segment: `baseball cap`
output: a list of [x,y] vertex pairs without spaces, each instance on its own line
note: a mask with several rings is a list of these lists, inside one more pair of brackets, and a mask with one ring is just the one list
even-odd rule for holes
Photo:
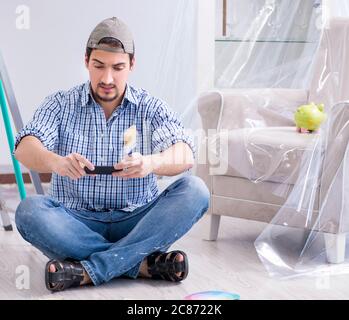
[[[132,34],[126,24],[116,17],[112,17],[104,20],[97,25],[92,32],[88,40],[87,44],[87,48],[104,50],[114,52],[122,52],[132,54],[134,54],[134,43]],[[115,48],[111,47],[106,44],[98,44],[102,39],[107,37],[116,39],[120,41],[124,49],[119,48]]]

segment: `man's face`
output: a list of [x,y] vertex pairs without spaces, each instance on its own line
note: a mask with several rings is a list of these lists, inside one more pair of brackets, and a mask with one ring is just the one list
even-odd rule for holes
[[128,54],[124,53],[115,53],[96,49],[92,51],[88,63],[86,58],[85,64],[89,72],[92,90],[96,99],[105,102],[111,102],[118,99],[123,95],[128,77],[132,69],[134,62],[132,62],[132,66],[130,66],[130,59]]

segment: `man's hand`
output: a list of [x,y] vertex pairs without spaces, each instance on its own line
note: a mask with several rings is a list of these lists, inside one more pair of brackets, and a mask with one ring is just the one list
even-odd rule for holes
[[91,162],[81,155],[77,153],[72,153],[64,157],[60,156],[53,162],[52,167],[52,171],[61,176],[65,176],[70,178],[76,180],[86,175],[84,168],[86,165],[90,170],[94,170],[94,166]]
[[116,177],[127,178],[141,178],[153,173],[160,176],[173,176],[183,172],[193,167],[194,159],[192,151],[188,144],[182,142],[178,142],[162,152],[144,156],[139,153],[133,153],[131,157],[127,157],[120,162],[114,165],[114,169],[121,169],[124,171],[114,172],[112,175]]
[[115,177],[119,177],[127,179],[128,178],[142,178],[148,175],[153,172],[153,165],[151,156],[144,156],[139,153],[134,153],[130,156],[128,156],[120,162],[114,165],[114,169],[121,169],[124,171],[115,172],[111,174]]

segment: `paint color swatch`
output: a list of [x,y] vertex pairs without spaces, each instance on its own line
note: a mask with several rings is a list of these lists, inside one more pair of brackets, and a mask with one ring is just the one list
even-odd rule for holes
[[206,291],[202,292],[199,292],[189,295],[184,298],[184,300],[238,300],[240,299],[240,295],[233,293],[221,291]]

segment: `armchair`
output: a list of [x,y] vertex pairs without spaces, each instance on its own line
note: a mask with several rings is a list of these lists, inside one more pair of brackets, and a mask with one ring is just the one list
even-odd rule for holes
[[[206,135],[209,130],[216,129],[218,133],[227,130],[227,143],[221,148],[228,148],[226,166],[215,166],[209,163],[197,164],[196,174],[204,180],[210,190],[211,204],[208,213],[210,217],[210,228],[208,240],[217,240],[221,215],[269,223],[283,206],[301,173],[301,163],[304,153],[312,148],[314,141],[318,138],[317,134],[301,134],[297,133],[292,116],[298,106],[312,101],[325,103],[326,112],[330,114],[330,125],[332,126],[327,138],[328,142],[319,180],[317,185],[312,217],[312,221],[307,226],[312,229],[320,208],[331,211],[331,218],[326,220],[323,225],[315,227],[324,235],[327,259],[331,264],[344,262],[346,234],[349,230],[349,222],[343,221],[342,207],[334,201],[326,201],[326,208],[322,208],[331,185],[333,191],[332,180],[340,174],[344,177],[343,165],[349,138],[347,123],[349,119],[349,102],[337,103],[349,99],[349,59],[346,55],[349,50],[349,18],[335,18],[330,21],[330,27],[323,32],[313,67],[313,75],[309,90],[276,88],[256,89],[225,89],[218,92],[206,92],[199,98],[198,109]],[[304,215],[299,215],[299,219],[292,219],[293,227],[304,228]],[[204,152],[210,158],[206,140],[199,152]],[[270,191],[280,187],[286,191],[281,195]],[[284,155],[287,149],[287,160],[280,162],[276,160]],[[246,143],[252,147],[246,153],[242,152]],[[260,150],[268,150],[268,154],[263,156]],[[252,153],[253,166],[249,157]],[[342,197],[349,195],[337,194]],[[273,223],[283,223],[274,220]]]

